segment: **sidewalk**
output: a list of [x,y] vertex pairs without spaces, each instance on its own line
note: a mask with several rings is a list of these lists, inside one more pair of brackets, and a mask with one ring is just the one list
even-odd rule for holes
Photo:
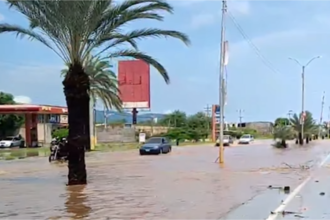
[[299,188],[296,193],[292,192],[293,196],[282,203],[282,207],[279,215],[270,215],[267,220],[275,220],[304,219],[330,219],[330,211],[329,207],[330,201],[330,183],[329,168],[330,158],[320,167],[313,174],[303,187]]
[[[323,141],[321,142],[315,142],[316,146],[311,146],[304,148],[297,148],[277,151],[280,155],[278,162],[282,161],[295,167],[300,164],[298,161],[305,157],[306,162],[313,158],[310,169],[305,170],[291,169],[291,173],[289,174],[279,170],[266,171],[264,178],[273,179],[272,186],[279,187],[289,186],[291,190],[287,195],[283,190],[277,189],[270,189],[265,186],[263,190],[251,199],[232,209],[227,215],[220,218],[221,220],[240,219],[256,219],[277,220],[298,219],[302,218],[309,219],[330,219],[330,209],[327,208],[330,201],[330,176],[327,176],[330,166],[330,158],[328,142]],[[288,211],[289,214],[282,216],[282,211]],[[278,179],[270,178],[270,174],[277,176]],[[325,195],[319,195],[323,191]],[[308,152],[307,156],[303,154]],[[285,176],[288,178],[284,181]],[[300,176],[299,181],[297,177]],[[280,213],[278,214],[271,214],[273,213]],[[291,157],[287,157],[291,154]]]

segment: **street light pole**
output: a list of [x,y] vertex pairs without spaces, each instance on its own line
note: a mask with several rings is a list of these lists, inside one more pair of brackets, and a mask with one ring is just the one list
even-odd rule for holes
[[305,111],[304,108],[305,92],[305,66],[302,66],[302,97],[301,104],[302,102],[301,111],[301,133],[302,145],[304,141],[304,123],[305,119],[304,112]]
[[322,57],[320,56],[316,56],[311,59],[304,65],[301,64],[297,59],[291,58],[289,56],[289,59],[297,63],[302,69],[302,94],[301,99],[302,97],[301,115],[301,119],[300,117],[301,123],[301,135],[302,143],[303,145],[304,135],[304,119],[305,115],[304,111],[305,93],[305,70],[308,65],[313,61],[316,59],[318,59]]
[[220,123],[219,132],[219,162],[220,164],[224,163],[224,149],[223,142],[224,122],[224,106],[225,92],[224,83],[225,53],[225,20],[227,9],[227,5],[226,0],[222,0],[222,15],[221,32],[220,59],[220,64],[219,85],[219,100],[220,114],[219,125]]

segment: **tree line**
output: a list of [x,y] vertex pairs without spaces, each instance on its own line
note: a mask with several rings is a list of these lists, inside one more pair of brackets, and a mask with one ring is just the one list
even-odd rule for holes
[[[24,123],[24,117],[20,115],[6,114],[0,114],[0,138],[3,138],[9,135],[13,135]],[[8,93],[0,92],[0,105],[5,105],[18,104],[14,101],[14,97],[13,95]]]
[[[296,144],[303,145],[304,143],[308,144],[311,141],[319,138],[323,138],[328,137],[329,133],[329,128],[326,122],[320,125],[313,117],[312,113],[310,111],[306,111],[304,115],[295,113],[291,118],[285,118],[281,117],[276,119],[274,123],[274,129],[273,136],[275,140],[280,140],[275,143],[275,147],[284,148],[288,147],[286,141],[289,140],[296,139],[295,142]],[[302,132],[302,123],[303,125],[303,135]]]
[[[143,122],[142,125],[155,126],[159,126],[168,127],[168,132],[160,135],[163,135],[171,139],[188,140],[197,141],[209,138],[210,140],[212,129],[213,129],[212,118],[203,112],[197,112],[196,114],[188,116],[185,112],[177,110],[166,115],[161,119],[157,121],[157,123],[151,120]],[[247,128],[227,127],[224,132],[225,135],[230,135],[235,138],[240,138],[244,134],[250,134],[260,138],[260,134],[255,129]]]
[[169,127],[168,133],[163,134],[171,139],[184,140],[189,140],[198,141],[201,139],[206,139],[209,137],[211,129],[211,118],[203,112],[199,112],[190,116],[185,115],[187,113],[177,110],[172,113],[165,115],[165,117],[160,120],[157,124],[164,126]]

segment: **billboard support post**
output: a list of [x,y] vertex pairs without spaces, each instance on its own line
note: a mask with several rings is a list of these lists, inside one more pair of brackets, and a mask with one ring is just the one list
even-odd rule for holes
[[132,113],[132,124],[135,125],[137,124],[137,116],[138,112],[136,108],[133,108]]

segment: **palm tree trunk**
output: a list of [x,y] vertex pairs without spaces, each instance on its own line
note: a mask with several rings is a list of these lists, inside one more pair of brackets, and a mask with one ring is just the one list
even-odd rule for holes
[[298,136],[299,138],[299,144],[302,145],[303,145],[303,141],[302,134],[300,131]]
[[88,92],[89,88],[89,79],[87,74],[83,70],[82,65],[71,65],[68,72],[66,77],[63,82],[65,95],[68,109],[68,113],[69,133],[67,147],[69,155],[68,156],[68,167],[69,171],[68,176],[68,185],[78,185],[87,183],[87,175],[85,163],[85,150],[90,148],[89,125],[89,96]]

